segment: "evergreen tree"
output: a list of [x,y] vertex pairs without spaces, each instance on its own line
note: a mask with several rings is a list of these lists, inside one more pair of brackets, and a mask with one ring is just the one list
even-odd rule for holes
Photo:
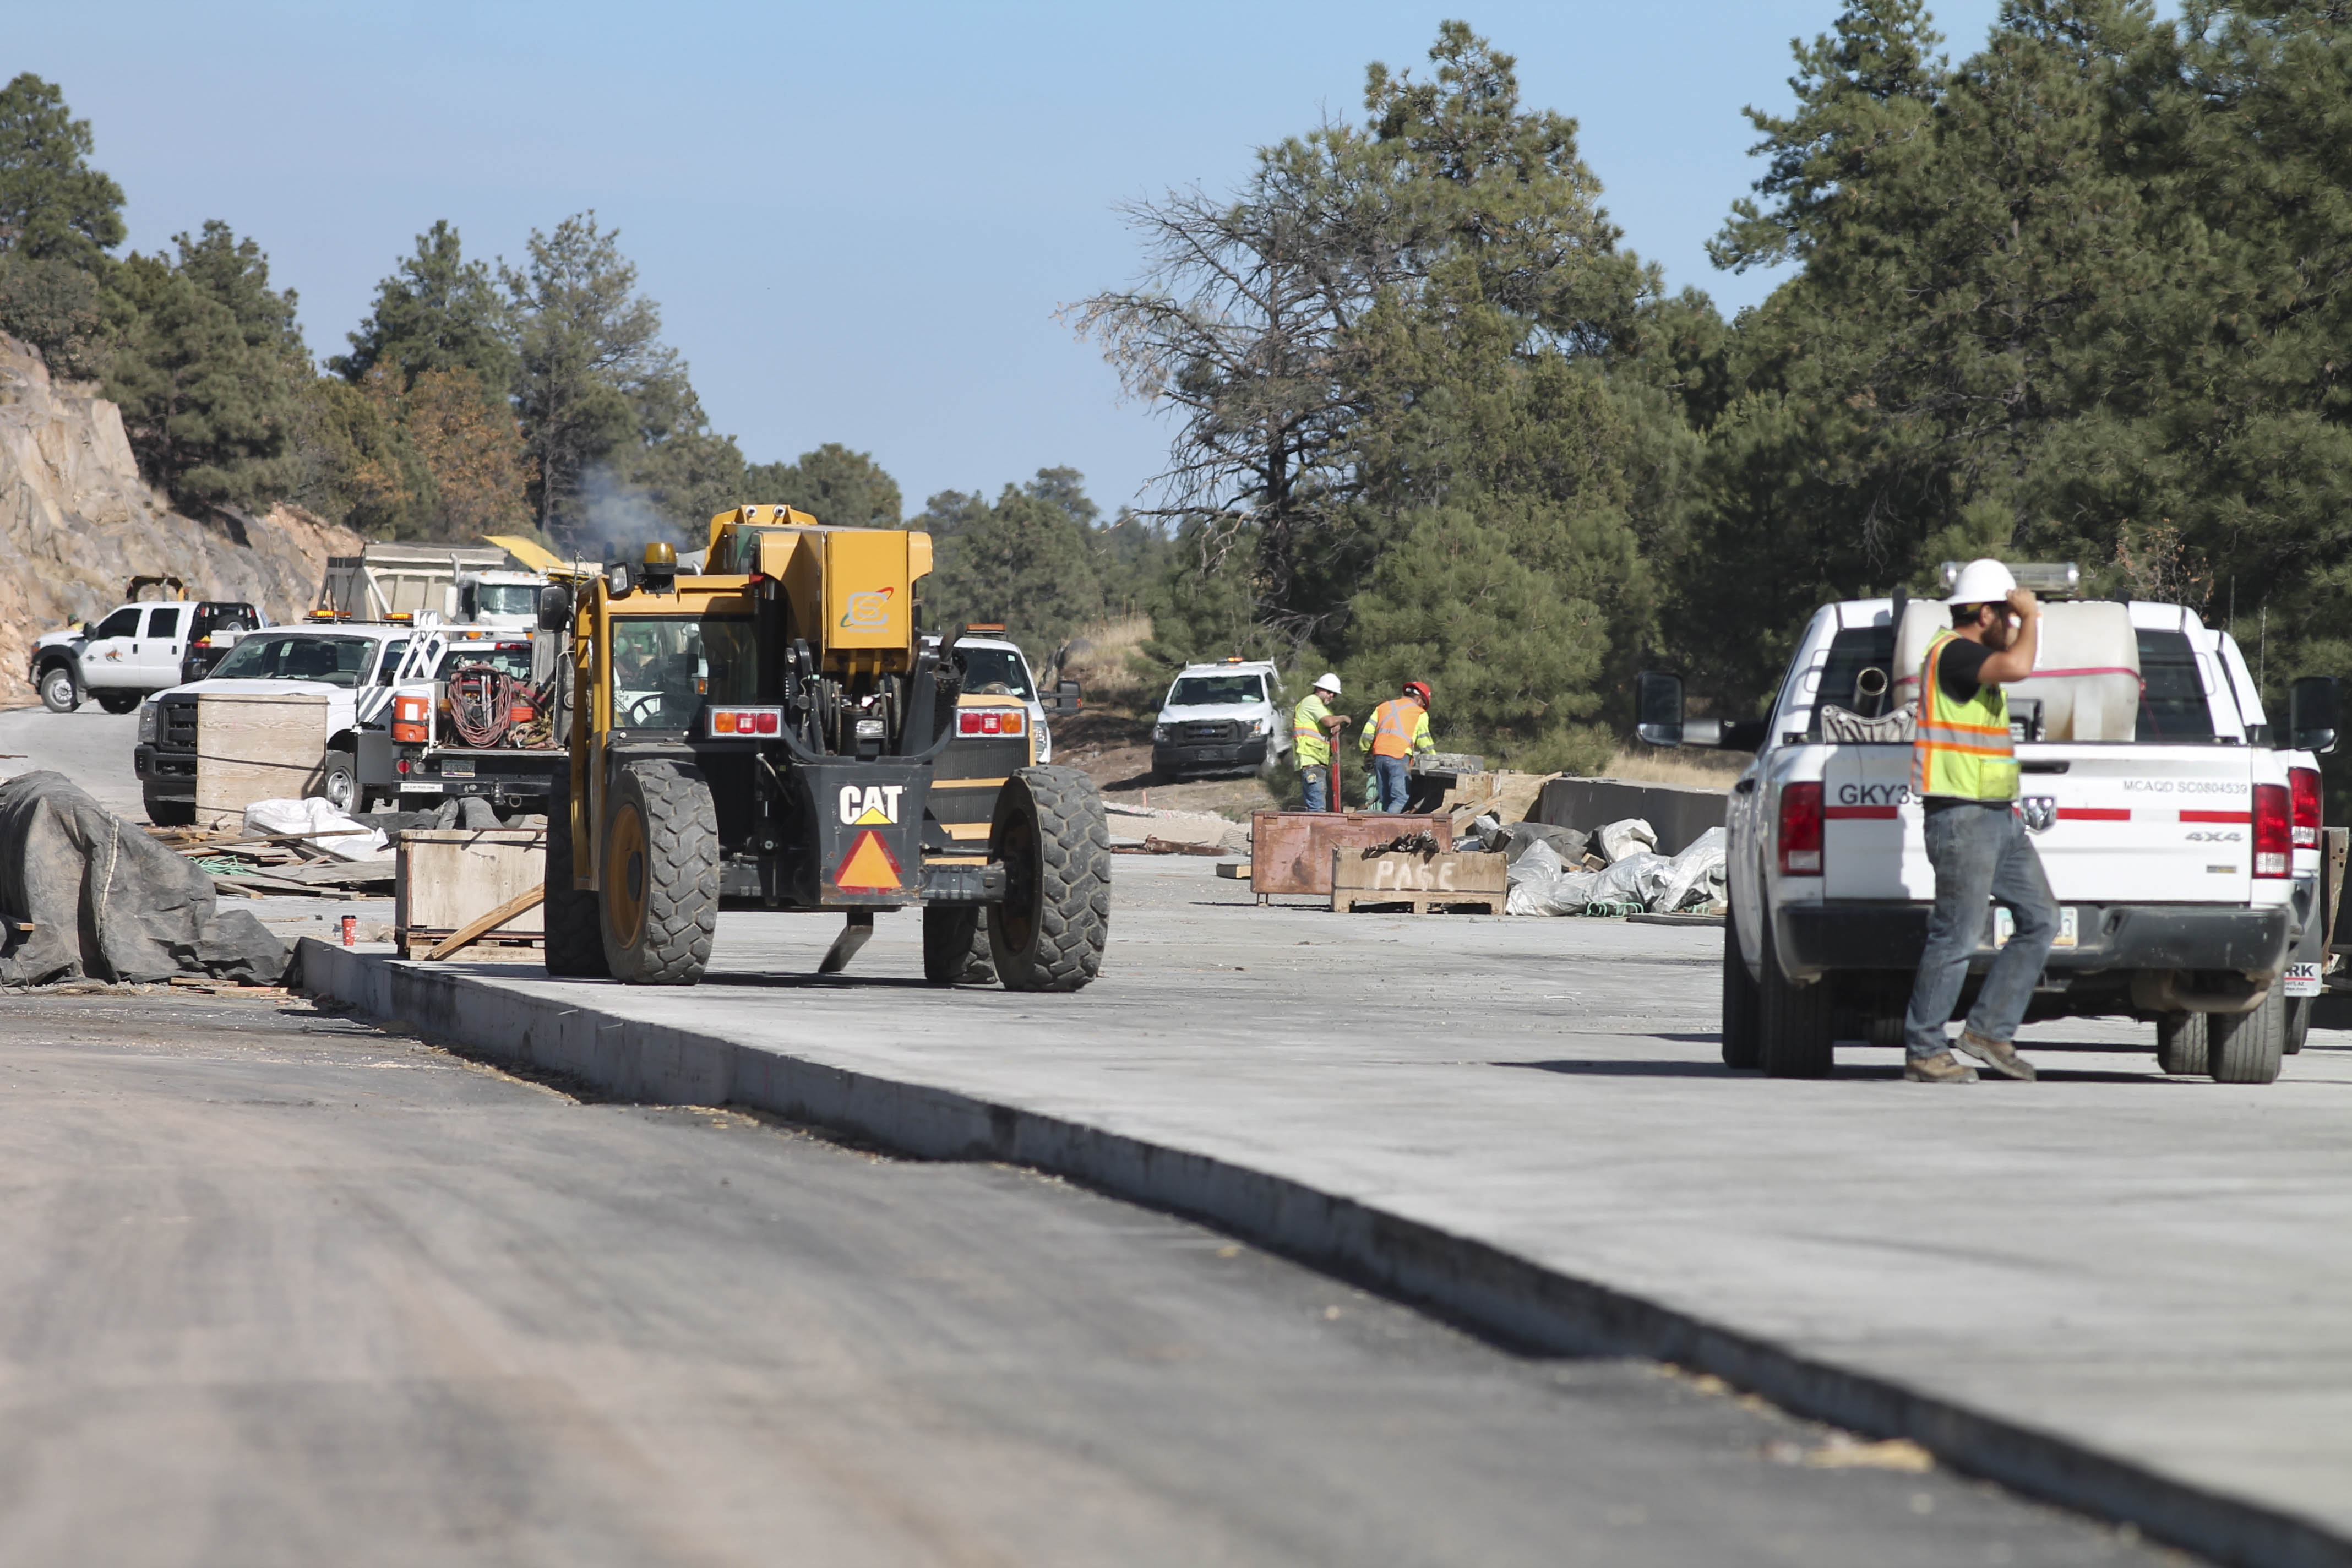
[[349,335],[351,353],[330,359],[330,370],[357,384],[380,363],[393,367],[404,387],[426,374],[463,371],[474,377],[485,398],[503,405],[514,380],[515,362],[507,305],[487,264],[465,260],[458,232],[444,219],[416,237],[415,254],[402,260],[394,274],[381,280],[368,317]]
[[898,483],[866,453],[855,452],[839,444],[827,442],[793,462],[753,465],[745,471],[746,497],[793,506],[829,525],[890,528],[901,526],[902,498]]
[[101,272],[111,259],[105,254],[124,238],[123,194],[110,178],[88,165],[94,145],[89,121],[73,120],[57,86],[27,72],[0,89],[0,330],[33,344],[57,374],[85,378],[103,373],[108,358],[107,334],[100,300]]
[[935,536],[936,563],[927,593],[926,623],[938,628],[975,622],[1003,623],[1035,663],[1040,663],[1079,626],[1102,616],[1103,602],[1096,568],[1095,526],[1099,510],[1083,492],[1081,475],[1069,468],[1047,468],[1024,487],[1006,486],[992,504],[973,494],[945,492],[933,498],[917,524]]

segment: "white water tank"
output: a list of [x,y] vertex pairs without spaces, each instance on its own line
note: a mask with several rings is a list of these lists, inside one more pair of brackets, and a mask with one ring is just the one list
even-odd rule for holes
[[[2045,603],[2034,676],[2006,688],[2011,700],[2039,699],[2042,704],[2043,741],[2128,742],[2134,740],[2142,688],[2137,638],[2126,605],[2102,601]],[[1896,637],[1895,701],[1900,705],[1917,701],[1919,671],[1935,634],[1949,626],[1949,609],[1939,603],[1915,601],[1908,606]]]

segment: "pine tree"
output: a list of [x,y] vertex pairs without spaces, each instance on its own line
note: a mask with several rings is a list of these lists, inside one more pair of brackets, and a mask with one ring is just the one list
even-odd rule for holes
[[838,526],[895,528],[900,525],[903,502],[898,483],[866,453],[854,452],[840,444],[828,442],[790,462],[750,466],[743,476],[747,498],[789,505],[818,518],[824,523]]
[[351,353],[329,359],[329,370],[357,384],[380,363],[393,366],[404,388],[425,374],[464,371],[475,378],[486,400],[503,405],[513,382],[516,363],[507,305],[487,264],[465,260],[458,231],[443,219],[417,237],[414,255],[401,260],[396,273],[381,280],[369,315],[350,336]]
[[86,378],[103,373],[110,351],[100,301],[100,275],[111,260],[105,253],[121,242],[123,193],[110,178],[88,165],[94,144],[89,121],[72,119],[58,88],[28,72],[0,89],[0,330],[32,344],[58,374]]
[[927,594],[926,624],[938,627],[977,622],[1002,623],[1035,662],[1041,662],[1077,627],[1102,616],[1103,602],[1096,568],[1095,526],[1099,510],[1083,493],[1081,475],[1069,468],[1049,468],[1024,487],[1006,486],[993,503],[951,491],[934,497],[918,524],[934,534],[937,562]]

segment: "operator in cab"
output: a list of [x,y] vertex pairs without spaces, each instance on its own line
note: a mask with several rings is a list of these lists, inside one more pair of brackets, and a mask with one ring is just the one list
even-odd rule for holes
[[1924,802],[1926,847],[1936,878],[1936,895],[1906,1020],[1906,1079],[1927,1082],[1975,1082],[1975,1068],[1957,1058],[1946,1030],[1986,925],[1989,900],[2011,910],[2015,931],[1990,966],[1957,1044],[1959,1052],[2010,1078],[2031,1080],[2036,1075],[2012,1042],[2059,929],[2059,914],[2040,859],[2016,811],[2020,773],[2012,745],[2004,686],[2032,675],[2038,649],[2041,606],[2001,563],[1983,558],[1963,567],[1947,601],[1951,625],[1930,643],[1920,675],[1911,792]]

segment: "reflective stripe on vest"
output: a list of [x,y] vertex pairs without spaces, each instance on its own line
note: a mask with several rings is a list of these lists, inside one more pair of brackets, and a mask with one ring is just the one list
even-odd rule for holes
[[1968,701],[1956,701],[1944,689],[1937,677],[1937,661],[1944,649],[1960,638],[1947,629],[1932,642],[1922,666],[1920,707],[1916,731],[1912,787],[1915,795],[1988,801],[2013,801],[2019,794],[2019,778],[2003,691],[1998,686],[1980,686]]
[[1373,714],[1374,737],[1371,750],[1372,755],[1403,758],[1412,755],[1416,731],[1424,712],[1419,703],[1410,699],[1399,698],[1381,704]]
[[1295,762],[1301,766],[1327,763],[1330,761],[1329,742],[1320,722],[1330,711],[1318,697],[1311,694],[1297,704],[1294,712],[1294,734]]

